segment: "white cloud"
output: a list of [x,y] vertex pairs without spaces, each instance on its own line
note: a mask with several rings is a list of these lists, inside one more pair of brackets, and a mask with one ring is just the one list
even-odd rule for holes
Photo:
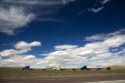
[[102,4],[104,5],[105,4],[111,1],[112,0],[102,0],[101,3]]
[[[27,43],[28,42],[20,41],[16,43],[14,46],[15,49],[8,49],[8,50],[5,50],[0,52],[0,56],[2,56],[2,57],[6,57],[6,56],[15,56],[15,55],[21,55],[31,50],[32,47],[34,47],[34,46],[41,46],[41,42],[38,42],[38,41],[34,41],[35,42]],[[15,50],[16,49],[16,50]]]
[[[98,0],[94,5],[93,7],[88,9],[89,12],[97,13],[104,9],[106,4],[112,0]],[[98,6],[98,4],[100,5],[102,6]],[[99,7],[96,7],[97,6]]]
[[[17,53],[23,50],[29,50],[33,46],[41,46],[41,44],[40,43],[35,41],[35,42],[28,43],[26,42],[18,42],[15,46],[16,49],[18,49],[19,50],[15,50],[10,49],[10,51],[6,51],[9,53],[7,55],[5,50],[5,53],[3,50],[1,53],[0,51],[0,55],[5,56],[5,55],[2,55],[2,53],[3,52],[3,54],[6,54],[6,56],[14,54],[17,56],[12,56],[7,59],[2,59],[1,57],[0,64],[1,62],[0,66],[4,66],[9,65],[14,66],[12,65],[18,66],[26,65],[30,65],[33,67],[38,68],[50,66],[54,66],[69,67],[79,67],[84,65],[93,66],[95,67],[99,65],[103,66],[107,65],[118,64],[124,64],[125,60],[125,54],[124,56],[125,50],[123,50],[125,49],[114,52],[112,52],[111,53],[110,48],[115,49],[117,48],[118,49],[123,45],[125,45],[125,33],[122,33],[124,29],[123,30],[117,31],[113,33],[105,34],[105,35],[113,34],[110,36],[106,36],[106,39],[104,35],[104,34],[102,34],[104,37],[105,38],[100,41],[93,41],[84,45],[85,46],[71,45],[67,45],[69,44],[63,45],[59,45],[55,46],[55,50],[49,53],[45,54],[43,58],[37,58],[33,55],[24,55],[24,51],[22,54],[19,54]],[[31,47],[29,47],[30,45]],[[18,65],[17,64],[18,62]]]
[[76,0],[2,0],[2,2],[10,3],[21,4],[34,5],[56,5],[63,4],[64,5],[70,2],[74,1]]
[[[117,35],[116,34],[112,36],[108,38],[108,37],[104,39],[102,40],[104,41],[99,41],[88,43],[83,46],[80,46],[82,47],[75,45],[77,46],[73,45],[61,45],[55,46],[55,51],[54,51],[45,55],[48,55],[43,59],[36,64],[40,64],[38,65],[43,64],[45,64],[49,66],[51,65],[56,66],[68,66],[66,67],[73,66],[78,67],[79,65],[81,66],[85,65],[94,66],[100,65],[105,66],[103,65],[118,64],[124,64],[125,58],[124,53],[123,55],[123,51],[119,53],[120,52],[114,53],[110,52],[109,48],[113,48],[117,47],[118,49],[121,45],[125,44],[125,34],[121,34]],[[118,30],[117,32],[119,32]],[[112,34],[114,34],[113,32]],[[104,35],[103,33],[102,35]]]
[[100,12],[104,7],[102,6],[103,7],[96,8],[92,8],[88,9],[88,11],[96,13]]
[[41,46],[41,42],[35,41],[34,41],[30,43],[22,41],[17,42],[14,46],[15,48],[16,49],[11,49],[5,50],[0,52],[0,59],[1,57],[0,64],[0,68],[1,66],[4,67],[2,66],[7,67],[24,66],[29,65],[35,66],[35,64],[36,64],[38,59],[34,56],[36,55],[26,55],[24,54],[31,50],[32,47],[37,46]]
[[85,37],[85,39],[83,40],[88,41],[102,41],[107,39],[113,37],[120,35],[125,34],[125,29],[121,29],[121,30],[111,33],[103,34],[98,34],[90,36]]
[[11,49],[7,50],[5,50],[1,52],[0,53],[1,56],[8,56],[15,55],[19,54],[17,50]]
[[53,21],[60,22],[60,20],[54,17],[55,13],[59,10],[59,8],[72,1],[75,1],[73,0],[64,0],[66,1],[62,0],[1,0],[0,3],[0,32],[4,33],[8,35],[13,35],[19,31],[16,30],[20,30],[20,29],[25,27],[37,17],[38,22],[39,20],[46,21]]
[[31,45],[29,43],[22,41],[20,41],[18,42],[13,46],[17,49],[22,50],[31,50]]
[[13,35],[14,34],[16,29],[19,29],[25,26],[27,26],[27,24],[31,22],[35,17],[36,16],[32,13],[26,13],[24,9],[25,8],[15,6],[11,6],[8,8],[0,7],[0,32],[5,33],[9,35]]
[[30,46],[41,46],[41,42],[35,41],[33,42],[32,43],[31,41]]
[[19,67],[29,65],[34,65],[36,61],[36,57],[33,55],[21,55],[17,56],[13,56],[9,58],[5,59],[2,59],[0,62],[0,66],[9,67]]
[[106,39],[110,37],[109,36],[105,34],[96,34],[98,35],[87,36],[85,39],[85,41],[101,41]]
[[34,60],[36,57],[33,55],[28,55],[24,57],[23,61],[27,61]]
[[115,36],[111,38],[104,41],[103,44],[108,47],[118,47],[123,44],[125,43],[124,39],[125,41],[125,35],[117,35],[119,36]]
[[76,1],[74,0],[62,0],[62,2],[64,5],[69,3],[70,2]]
[[61,0],[57,0],[53,1],[49,0],[51,1],[47,0],[49,1],[43,0],[2,0],[2,2],[10,3],[19,4],[33,5],[54,5],[61,4]]
[[31,47],[36,46],[41,46],[41,42],[36,41],[29,43],[28,43],[24,41],[20,41],[18,42],[13,46],[17,49],[20,50],[27,51],[31,50]]
[[58,45],[60,46],[55,46],[55,49],[58,50],[63,50],[76,48],[79,46],[75,45],[60,45],[62,46]]

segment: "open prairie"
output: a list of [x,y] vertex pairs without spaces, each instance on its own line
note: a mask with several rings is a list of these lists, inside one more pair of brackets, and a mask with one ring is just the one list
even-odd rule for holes
[[0,77],[41,77],[56,76],[72,76],[87,75],[92,75],[105,74],[120,73],[125,73],[125,69],[124,67],[120,67],[119,65],[119,67],[113,66],[111,70],[106,70],[105,68],[101,70],[95,70],[97,69],[92,70],[94,69],[90,70],[81,70],[77,69],[73,70],[72,69],[60,70],[47,70],[39,69],[27,70],[23,70],[20,68],[0,68]]
[[23,70],[19,68],[0,68],[0,83],[83,83],[90,82],[105,81],[120,80],[124,80],[125,78],[125,69],[123,68],[108,70],[81,70],[83,71],[79,70],[45,70],[39,69],[27,70]]

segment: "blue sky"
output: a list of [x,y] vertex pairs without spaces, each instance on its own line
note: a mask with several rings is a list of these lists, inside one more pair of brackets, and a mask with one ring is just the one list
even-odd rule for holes
[[1,66],[21,66],[30,65],[34,67],[57,66],[79,66],[86,65],[91,66],[117,64],[124,64],[125,59],[125,50],[124,46],[125,42],[123,41],[125,38],[125,28],[124,30],[125,25],[124,20],[125,22],[125,11],[124,0],[17,0],[0,0],[0,60]]

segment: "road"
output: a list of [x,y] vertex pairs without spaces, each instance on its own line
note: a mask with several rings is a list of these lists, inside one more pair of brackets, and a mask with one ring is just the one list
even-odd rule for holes
[[0,77],[0,83],[83,83],[90,82],[105,81],[120,80],[125,80],[125,73],[118,73],[120,74],[116,73],[117,74],[113,73],[115,74],[107,74],[93,75],[79,76],[64,76],[60,77],[62,76],[58,77]]

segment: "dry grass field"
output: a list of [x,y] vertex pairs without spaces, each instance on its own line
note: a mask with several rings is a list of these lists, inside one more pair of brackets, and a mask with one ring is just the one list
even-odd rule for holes
[[69,70],[71,69],[67,70],[45,70],[39,69],[27,70],[23,70],[20,68],[0,68],[0,77],[40,77],[55,76],[73,76],[86,75],[90,75],[95,74],[93,75],[100,74],[104,74],[119,73],[125,73],[125,66],[117,65],[113,65],[112,67],[111,65],[111,70],[106,70],[105,68],[101,70]]
[[[64,70],[45,70],[39,69],[27,70],[23,70],[20,68],[0,68],[0,83],[86,83],[91,82],[98,83],[99,81],[112,81],[109,83],[114,83],[115,80],[124,80],[125,78],[125,68],[124,66],[114,65],[116,66],[111,66],[112,69],[110,70],[102,69],[104,70],[70,70],[72,69]],[[103,82],[99,82],[101,83]]]

